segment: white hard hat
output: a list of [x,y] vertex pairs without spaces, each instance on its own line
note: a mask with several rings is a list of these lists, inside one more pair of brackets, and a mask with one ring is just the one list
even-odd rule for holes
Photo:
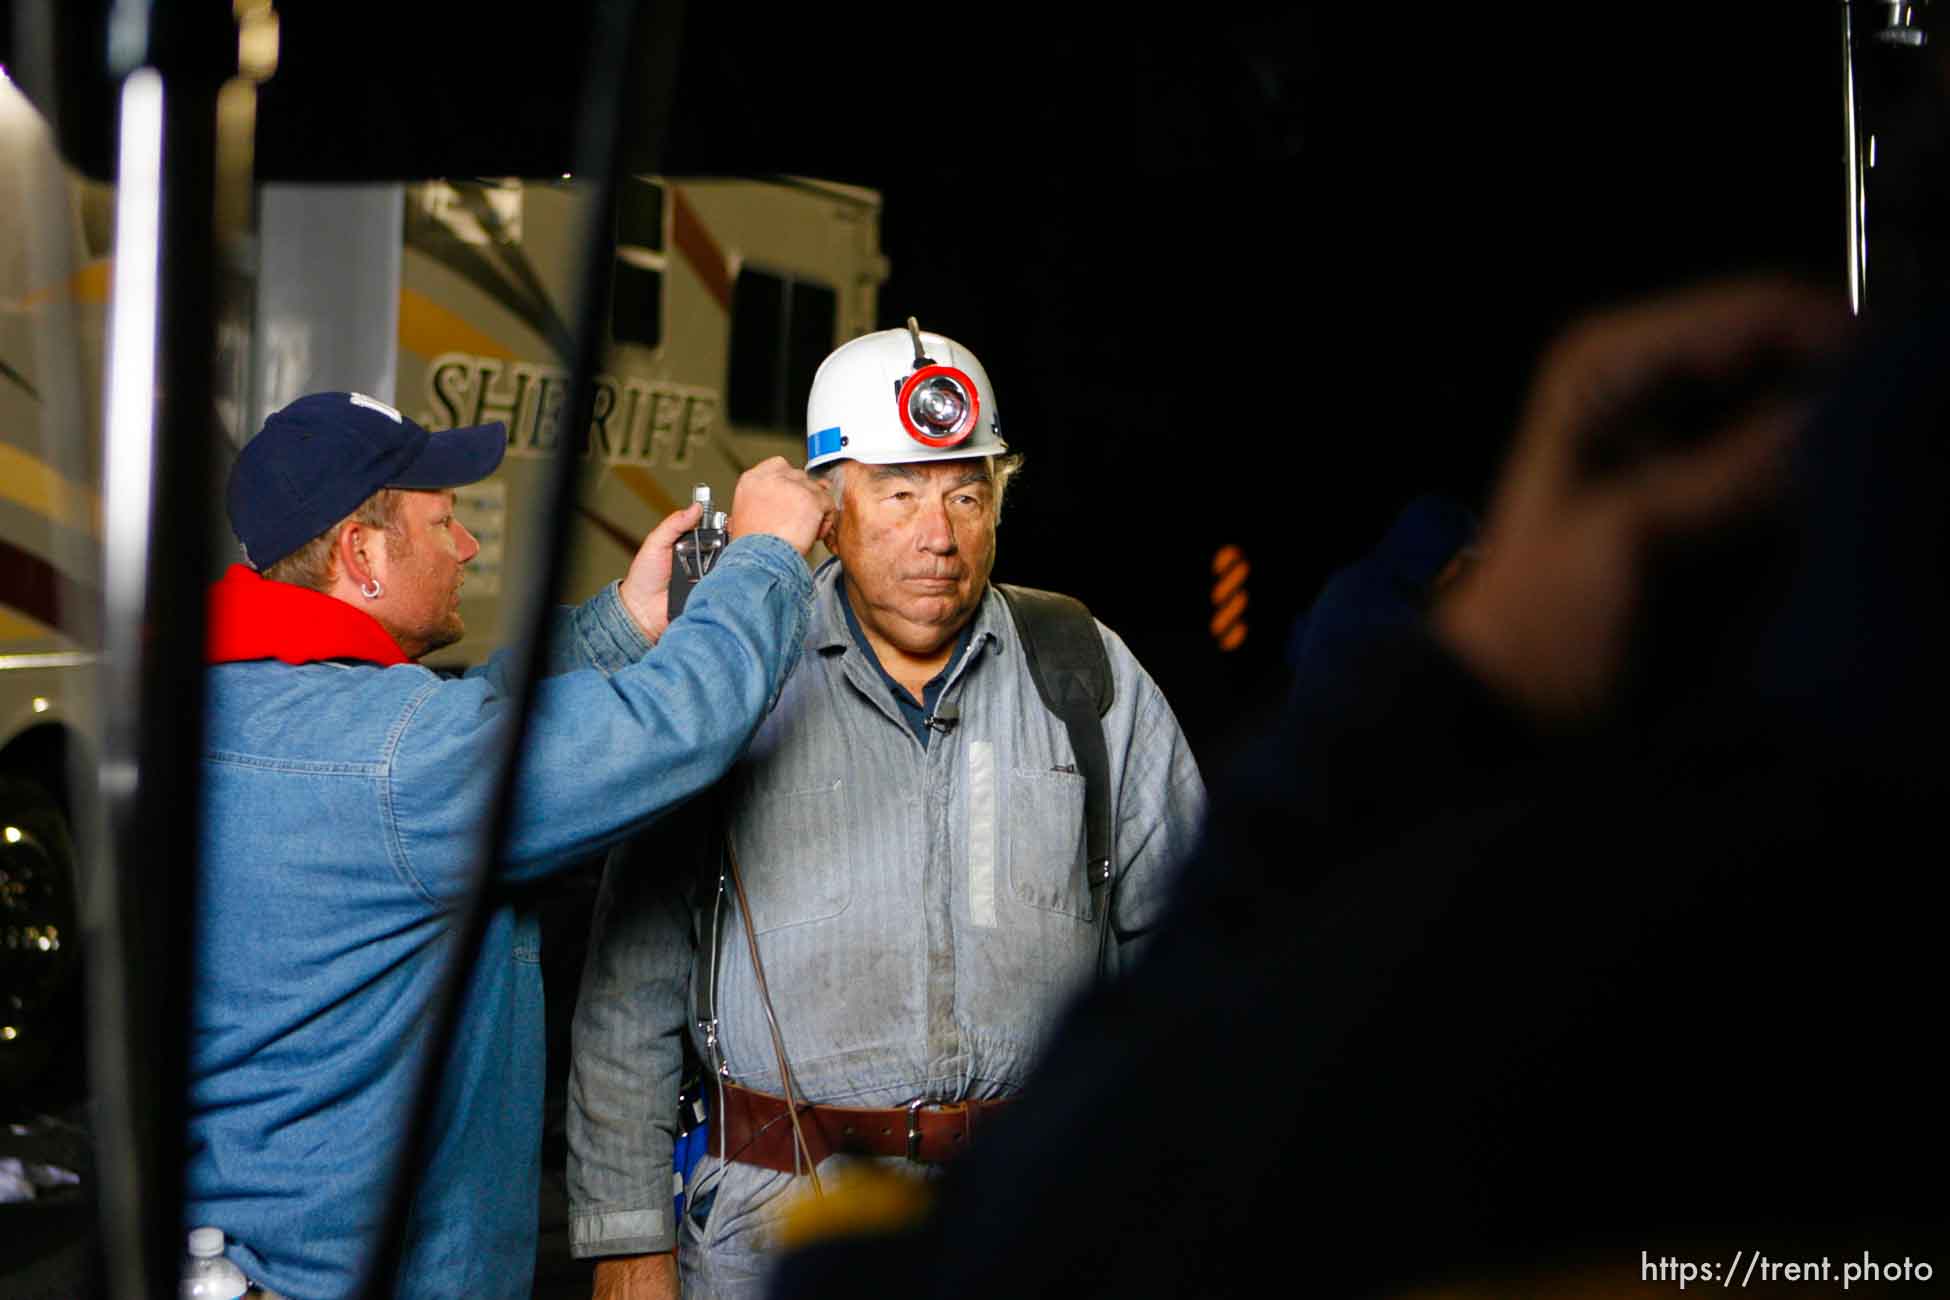
[[922,332],[911,317],[907,328],[874,332],[846,343],[825,358],[812,380],[807,409],[807,470],[844,457],[873,465],[971,458],[1005,453],[1008,447],[1000,438],[993,390],[983,366],[965,347],[944,336]]

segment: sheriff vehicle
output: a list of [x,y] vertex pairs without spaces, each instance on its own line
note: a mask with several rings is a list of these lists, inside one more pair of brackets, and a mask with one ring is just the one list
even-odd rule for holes
[[[430,661],[437,668],[477,663],[508,637],[523,531],[536,525],[545,454],[572,437],[580,488],[563,599],[578,602],[621,573],[648,529],[705,483],[725,509],[738,473],[770,455],[803,455],[802,411],[814,368],[839,342],[872,329],[886,264],[879,250],[879,196],[870,190],[808,179],[753,180],[627,176],[619,183],[605,359],[596,377],[591,426],[567,431],[572,282],[588,195],[568,176],[346,187],[261,186],[255,264],[238,275],[218,345],[219,399],[211,421],[222,469],[267,413],[302,393],[335,388],[368,393],[435,429],[499,419],[508,425],[508,456],[494,477],[463,491],[458,514],[482,542],[462,594],[468,636]],[[70,825],[69,773],[90,749],[101,583],[101,393],[113,239],[113,190],[66,167],[34,106],[0,77],[0,373],[0,1088],[44,1066],[51,1050],[48,1023],[78,1008],[78,893],[82,883]],[[237,554],[222,518],[220,478],[211,488],[212,528],[225,561]]]
[[[620,574],[651,524],[690,501],[695,484],[709,484],[723,509],[738,473],[770,455],[804,458],[803,413],[813,371],[839,342],[874,329],[877,288],[887,272],[878,247],[879,199],[872,191],[807,179],[770,182],[628,177],[620,185],[610,297],[608,363],[596,378],[591,425],[574,433],[582,478],[564,598],[580,601]],[[511,533],[531,521],[544,457],[566,435],[568,327],[560,313],[574,261],[565,241],[581,228],[581,196],[567,180],[543,182],[431,182],[405,190],[403,261],[398,311],[398,407],[431,429],[502,419],[509,427],[508,457],[493,479],[463,492],[459,513],[483,544],[462,593],[469,636],[434,661],[475,662],[506,636],[500,598],[520,575],[504,572]]]

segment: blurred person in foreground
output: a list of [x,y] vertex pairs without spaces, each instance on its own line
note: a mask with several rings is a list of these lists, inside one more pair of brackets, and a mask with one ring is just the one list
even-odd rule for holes
[[[1349,662],[1336,691],[1315,690],[1216,791],[1210,829],[1157,944],[1129,979],[1094,993],[1063,1023],[1031,1084],[1039,1106],[1009,1117],[927,1206],[864,1195],[808,1214],[775,1296],[1204,1295],[1630,1296],[1674,1294],[1683,1278],[1775,1296],[1852,1293],[1920,1296],[1942,1286],[1950,1211],[1939,1055],[1946,731],[1950,452],[1950,325],[1940,318],[1868,350],[1836,391],[1826,381],[1852,330],[1832,297],[1770,281],[1721,284],[1590,319],[1549,352],[1488,517],[1480,558],[1424,620]],[[1810,384],[1831,392],[1811,422]]]
[[[490,475],[506,450],[501,424],[432,432],[360,393],[303,396],[273,415],[239,455],[228,485],[229,516],[249,563],[232,567],[210,592],[198,948],[193,979],[186,1218],[226,1231],[229,1254],[258,1286],[308,1300],[347,1295],[378,1235],[386,1188],[421,1061],[430,1005],[444,975],[497,778],[491,759],[518,689],[501,654],[456,680],[414,662],[461,637],[460,589],[479,546],[455,512],[455,488]],[[652,530],[621,580],[557,619],[525,744],[510,842],[500,846],[484,941],[466,978],[461,1026],[439,1073],[437,1110],[397,1276],[376,1283],[399,1297],[527,1297],[535,1258],[543,1072],[542,994],[536,923],[507,893],[599,851],[715,781],[745,745],[799,655],[811,578],[804,560],[826,516],[825,491],[775,457],[740,478],[729,525],[735,539],[674,623],[666,605],[673,542],[699,515],[694,505]]]
[[1332,693],[1372,645],[1398,639],[1419,625],[1436,599],[1465,572],[1477,555],[1474,543],[1480,527],[1470,511],[1458,503],[1436,495],[1422,495],[1401,509],[1375,548],[1331,575],[1309,608],[1295,619],[1288,632],[1286,660],[1291,676],[1289,707],[1312,708],[1315,692]]
[[[1127,968],[1145,945],[1204,816],[1204,784],[1167,700],[1123,642],[1072,600],[990,582],[1003,494],[1016,460],[1002,440],[989,376],[966,346],[911,325],[845,343],[816,372],[808,402],[808,469],[830,487],[836,509],[826,540],[836,558],[814,576],[814,612],[799,666],[724,789],[723,845],[693,889],[672,872],[649,878],[630,854],[670,855],[667,838],[651,836],[612,856],[577,1009],[569,1121],[573,1245],[597,1257],[597,1296],[632,1300],[671,1294],[673,1244],[687,1297],[760,1295],[782,1210],[801,1179],[837,1154],[932,1171],[982,1138],[1007,1110],[1039,1104],[1020,1089],[1057,1016],[1075,991]],[[677,1083],[687,1033],[707,1068],[712,1130],[678,1224],[669,1215]],[[1080,735],[1046,703],[1045,688],[1073,652],[1101,670]],[[1087,743],[1102,760],[1104,858],[1092,863]],[[1032,640],[1031,610],[1066,609],[1064,641]],[[799,1150],[784,1094],[789,1085],[801,1100]]]

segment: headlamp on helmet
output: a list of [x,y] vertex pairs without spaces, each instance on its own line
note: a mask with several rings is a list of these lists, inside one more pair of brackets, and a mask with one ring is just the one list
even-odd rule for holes
[[939,364],[925,354],[916,318],[908,317],[907,326],[915,351],[914,370],[897,389],[897,403],[902,424],[909,436],[931,449],[959,445],[975,429],[980,413],[980,397],[975,383],[963,370]]

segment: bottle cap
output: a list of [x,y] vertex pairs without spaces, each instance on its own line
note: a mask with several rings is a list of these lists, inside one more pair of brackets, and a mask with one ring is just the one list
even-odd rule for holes
[[205,1226],[194,1229],[189,1233],[189,1253],[193,1256],[201,1258],[212,1258],[222,1255],[225,1243],[225,1234],[221,1228]]

